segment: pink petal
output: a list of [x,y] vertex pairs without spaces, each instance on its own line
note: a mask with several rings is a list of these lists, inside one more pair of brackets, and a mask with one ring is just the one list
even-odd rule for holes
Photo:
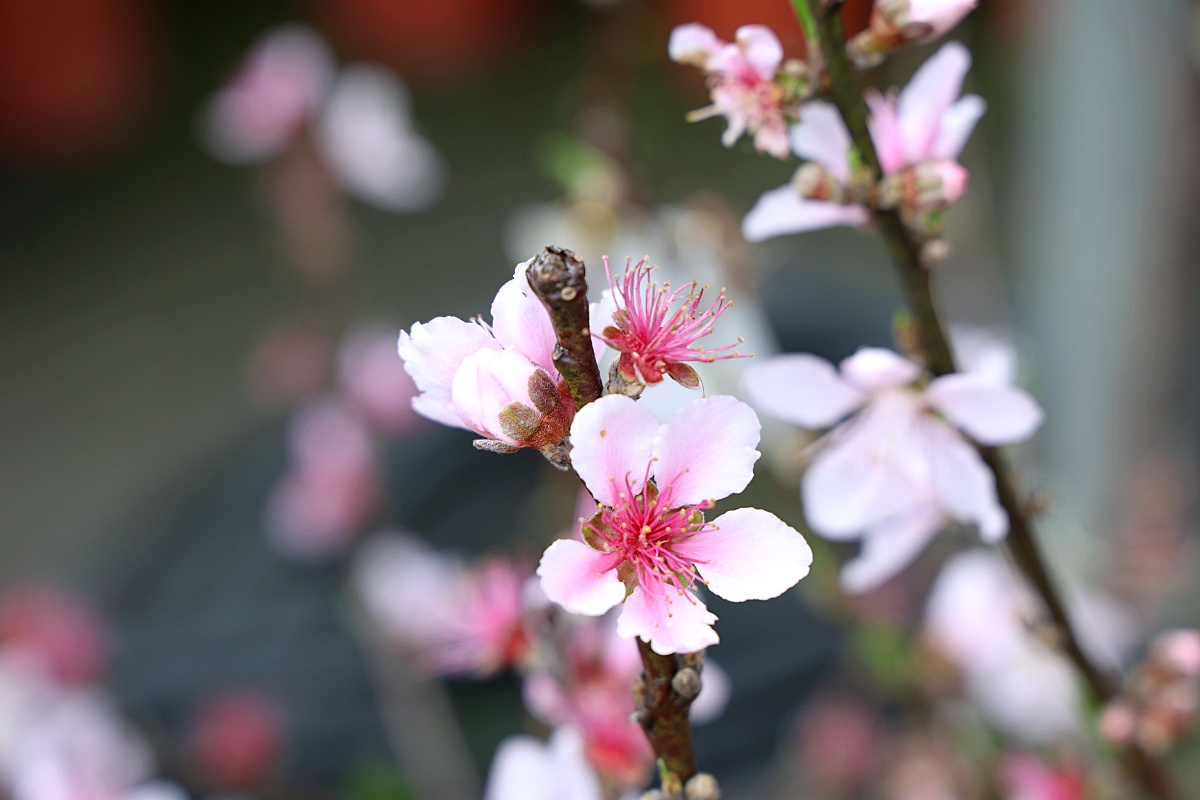
[[783,58],[783,49],[778,39],[772,30],[762,25],[745,25],[738,28],[735,34],[736,43],[743,53],[746,60],[758,73],[763,80],[772,80]]
[[854,410],[861,406],[865,399],[863,393],[845,383],[831,364],[823,359],[809,354],[789,354],[756,361],[745,368],[742,380],[748,396],[755,406],[767,414],[806,428],[822,428],[829,427]]
[[639,492],[652,456],[652,446],[659,424],[654,414],[630,398],[619,395],[609,395],[599,399],[581,409],[574,418],[571,429],[572,466],[599,503],[612,507],[618,505],[619,493],[624,492],[627,478],[634,493]]
[[978,121],[986,110],[986,102],[978,95],[968,95],[959,100],[944,114],[930,156],[936,159],[956,160],[964,148]]
[[903,136],[899,127],[894,98],[884,97],[874,90],[868,90],[865,97],[871,113],[868,122],[870,133],[878,154],[883,172],[890,175],[900,170],[905,166],[906,158]]
[[778,596],[789,589],[808,573],[814,555],[803,536],[769,512],[753,508],[742,508],[725,513],[712,522],[713,527],[703,531],[675,548],[679,554],[695,562],[697,570],[713,593],[729,601],[764,600]]
[[839,226],[860,226],[866,224],[870,218],[865,208],[857,205],[842,205],[835,203],[803,199],[789,184],[764,193],[743,220],[742,227],[743,236],[749,241],[756,242],[777,236]]
[[960,373],[940,377],[931,382],[925,391],[925,397],[928,403],[978,442],[987,445],[1005,445],[1025,440],[1038,428],[1043,419],[1043,411],[1034,399],[1022,389],[992,381],[983,376],[969,373]]
[[697,23],[690,23],[678,26],[672,30],[669,40],[668,51],[670,59],[677,62],[705,66],[710,58],[726,44],[707,26]]
[[730,396],[715,396],[692,401],[681,408],[659,429],[653,441],[654,473],[660,490],[670,495],[672,507],[698,504],[706,500],[718,500],[743,490],[753,477],[753,466],[760,456],[756,448],[760,438],[761,426],[754,411],[746,404]]
[[1008,533],[1008,519],[997,498],[994,476],[984,463],[979,453],[954,430],[940,420],[928,419],[924,424],[933,486],[942,507],[948,516],[961,523],[978,525],[981,537],[987,542],[995,542]]
[[505,347],[511,347],[556,378],[558,374],[552,359],[556,339],[548,313],[529,287],[525,274],[529,262],[524,262],[516,266],[513,279],[504,284],[496,295],[491,308],[493,333]]
[[548,598],[570,612],[590,616],[601,615],[622,601],[626,593],[625,586],[617,576],[615,558],[610,554],[601,553],[578,541],[561,539],[552,543],[544,553],[536,573],[541,579],[542,588]]
[[813,460],[800,485],[805,515],[812,529],[827,538],[838,540],[853,538],[873,524],[909,510],[928,496],[928,468],[925,443],[919,423],[923,410],[918,398],[913,393],[893,392],[878,397],[855,418],[832,432],[830,441]]
[[945,34],[956,25],[972,10],[977,6],[979,0],[911,0],[908,17],[911,22],[924,23],[931,26],[933,30],[927,41]]
[[696,652],[717,643],[719,638],[711,626],[717,619],[699,599],[687,593],[681,593],[673,587],[657,586],[650,593],[640,586],[635,588],[626,601],[618,619],[617,635],[628,638],[637,637],[649,643],[653,650],[662,655]]
[[520,403],[531,408],[535,407],[529,393],[529,379],[539,369],[523,355],[513,350],[497,350],[485,349],[464,359],[455,375],[452,387],[452,401],[454,409],[466,427],[486,437],[512,444],[519,444],[502,430],[498,414],[511,403]]
[[454,375],[465,358],[483,349],[500,349],[501,345],[480,325],[449,316],[436,318],[425,324],[415,323],[410,332],[400,331],[398,351],[406,370],[423,393],[413,401],[414,409],[428,418],[449,426],[465,427],[453,407],[451,396]]
[[438,151],[412,128],[407,91],[394,74],[381,67],[358,65],[345,69],[321,116],[316,132],[316,141],[326,162],[342,187],[362,200],[389,211],[412,212],[427,208],[442,196],[446,182],[446,167]]
[[906,513],[874,525],[864,534],[862,546],[857,556],[845,564],[840,575],[840,584],[846,593],[857,594],[871,591],[901,572],[920,553],[943,526],[945,520],[935,503],[929,502],[920,505]]
[[897,111],[909,164],[931,157],[944,118],[959,94],[965,74],[970,67],[971,59],[969,51],[958,42],[950,42],[944,46],[921,67],[898,97]]
[[906,386],[916,380],[922,372],[921,367],[889,350],[883,348],[865,347],[841,362],[840,369],[843,376],[850,385],[864,391],[869,392]]
[[849,152],[851,145],[849,134],[839,113],[832,104],[821,101],[813,101],[803,105],[800,110],[800,121],[791,127],[791,142],[793,151],[802,158],[817,162],[835,179],[844,183],[850,180]]

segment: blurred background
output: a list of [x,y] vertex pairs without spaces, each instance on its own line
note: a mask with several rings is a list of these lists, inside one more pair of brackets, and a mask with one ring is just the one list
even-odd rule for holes
[[[747,140],[723,149],[720,121],[685,122],[686,113],[709,102],[700,75],[666,59],[671,27],[701,20],[727,40],[740,23],[768,23],[795,57],[802,37],[786,0],[445,0],[432,4],[358,0],[194,4],[172,0],[51,0],[0,4],[0,375],[0,504],[2,519],[0,645],[56,626],[89,686],[103,683],[164,774],[191,796],[234,790],[258,797],[477,797],[491,752],[505,735],[542,728],[525,720],[515,676],[433,683],[380,640],[355,590],[362,544],[386,529],[469,559],[500,549],[527,567],[572,517],[573,487],[531,452],[502,457],[471,450],[467,434],[426,424],[407,407],[413,391],[393,354],[397,331],[435,316],[483,314],[514,266],[550,242],[581,251],[601,286],[600,256],[651,256],[674,276],[728,286],[741,314],[732,330],[760,352],[807,351],[838,360],[865,344],[889,345],[900,293],[874,237],[850,229],[745,245],[738,221],[760,193],[787,180],[795,167],[755,153]],[[951,255],[938,279],[946,317],[1011,344],[1048,421],[1020,457],[1029,485],[1047,493],[1044,540],[1071,584],[1092,584],[1121,602],[1133,651],[1164,625],[1196,625],[1193,560],[1200,413],[1200,353],[1193,315],[1197,286],[1197,105],[1200,11],[1186,0],[986,0],[955,33],[976,55],[967,86],[990,104],[964,158],[973,188],[948,218]],[[934,747],[894,720],[925,687],[904,683],[916,655],[897,643],[920,627],[921,607],[938,565],[969,536],[929,554],[906,579],[854,604],[835,596],[832,566],[776,604],[717,605],[724,641],[712,654],[732,680],[724,717],[698,732],[702,763],[736,796],[793,796],[831,756],[804,750],[827,738],[857,743],[815,796],[851,796]],[[748,499],[799,525],[797,437],[779,433]],[[932,46],[895,58],[870,76],[883,86],[902,85]],[[862,28],[871,3],[850,0],[846,24]],[[736,391],[736,373],[713,375],[708,390]]]

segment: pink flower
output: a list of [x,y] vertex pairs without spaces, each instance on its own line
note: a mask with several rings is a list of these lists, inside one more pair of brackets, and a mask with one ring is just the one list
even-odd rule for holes
[[868,29],[855,37],[848,45],[849,54],[861,68],[878,64],[887,53],[905,45],[930,42],[948,32],[978,5],[978,0],[878,0],[874,5]]
[[627,397],[610,394],[579,411],[571,428],[573,466],[601,508],[583,528],[584,541],[558,540],[545,551],[538,570],[546,596],[573,613],[596,616],[625,601],[617,626],[618,636],[643,638],[659,654],[697,651],[719,641],[711,625],[716,619],[695,594],[697,581],[727,600],[770,599],[787,590],[806,574],[813,555],[803,538],[774,515],[754,508],[736,509],[708,523],[702,514],[713,502],[744,489],[752,477],[761,427],[752,409],[731,397],[719,396],[689,402],[660,427],[654,414]]
[[1076,769],[1052,767],[1030,753],[1010,752],[1005,755],[1000,766],[1000,776],[1006,791],[1005,800],[1087,800],[1089,795],[1085,777]]
[[268,536],[286,555],[303,560],[320,560],[341,551],[372,517],[380,500],[380,479],[370,432],[359,418],[338,401],[324,399],[297,412],[290,426],[291,465],[288,472],[271,493],[265,513]]
[[403,435],[424,422],[413,410],[412,401],[417,394],[416,385],[396,356],[393,330],[381,326],[359,328],[348,334],[339,348],[337,363],[339,383],[348,401],[372,427],[392,435]]
[[0,645],[7,651],[18,651],[30,658],[49,676],[65,685],[81,685],[95,680],[103,669],[106,659],[106,632],[94,609],[50,586],[30,586],[11,590],[0,599]]
[[604,800],[604,794],[597,776],[585,758],[582,739],[577,732],[568,728],[559,728],[552,734],[550,742],[546,743],[529,736],[512,736],[501,743],[493,759],[483,796],[484,800]]
[[278,766],[283,742],[283,712],[275,703],[258,693],[246,691],[230,691],[205,704],[200,710],[193,733],[192,749],[195,762],[208,780],[223,788],[237,788],[251,790],[264,784]]
[[[713,331],[713,324],[730,305],[723,292],[703,310],[701,305],[706,287],[700,287],[694,282],[672,292],[669,282],[661,286],[648,278],[654,268],[643,259],[631,267],[628,258],[625,271],[617,280],[613,280],[607,256],[604,261],[615,310],[612,315],[613,325],[607,325],[595,337],[620,353],[618,367],[624,380],[648,385],[660,383],[666,375],[687,388],[699,388],[700,380],[694,369],[684,363],[689,361],[707,363],[746,356],[728,352],[740,342],[711,350],[693,344]],[[671,307],[681,300],[680,306],[672,312]]]
[[321,37],[309,28],[299,25],[288,25],[272,31],[256,41],[232,81],[214,96],[206,115],[205,124],[206,143],[218,159],[234,163],[258,163],[278,156],[308,124],[318,111],[333,81],[334,69],[333,55]]
[[389,537],[376,540],[362,550],[356,571],[358,589],[368,613],[391,641],[416,654],[421,664],[433,673],[445,675],[473,674],[485,677],[522,662],[529,652],[530,636],[526,629],[524,588],[528,573],[497,557],[470,568],[409,538]]
[[727,43],[719,39],[712,30],[698,23],[677,26],[670,36],[669,53],[672,60],[697,66],[708,74],[711,88],[712,105],[694,112],[688,118],[694,121],[720,115],[727,118],[728,126],[721,140],[730,148],[744,132],[752,133],[756,149],[782,159],[789,154],[784,108],[785,90],[775,79],[784,55],[782,47],[774,32],[762,25],[745,25],[736,30],[735,43]]
[[421,393],[412,402],[417,412],[442,424],[470,429],[499,445],[491,448],[507,452],[523,446],[541,449],[558,445],[566,436],[574,410],[552,361],[555,337],[548,314],[529,288],[525,275],[527,262],[517,265],[513,279],[501,287],[492,304],[492,326],[478,320],[466,321],[453,317],[439,317],[400,333],[398,351]]
[[801,489],[806,518],[815,531],[832,540],[863,539],[861,551],[842,571],[842,586],[849,592],[864,592],[879,585],[903,569],[949,520],[976,525],[985,541],[997,541],[1008,532],[1008,520],[998,502],[992,474],[963,434],[984,445],[1010,444],[1028,438],[1041,422],[1042,410],[1026,392],[983,375],[963,373],[936,378],[922,389],[923,369],[889,350],[865,347],[840,364],[841,375],[828,361],[811,355],[783,355],[749,367],[744,376],[746,390],[758,407],[768,414],[807,428],[829,428],[851,414],[855,415],[832,431],[804,476]]
[[1153,753],[1164,753],[1193,730],[1200,711],[1200,631],[1192,629],[1174,629],[1159,634],[1151,645],[1145,659],[1137,668],[1120,695],[1105,708],[1100,720],[1100,731],[1105,738],[1114,742],[1135,742],[1141,747]]
[[[979,96],[958,97],[971,56],[964,46],[954,42],[945,45],[919,69],[905,89],[896,97],[870,93],[867,98],[871,109],[870,130],[884,173],[902,206],[937,211],[957,200],[965,190],[966,172],[955,162],[986,106]],[[863,226],[871,217],[864,205],[844,204],[802,196],[793,185],[788,185],[765,193],[743,220],[743,235],[751,241],[839,225]],[[798,155],[820,166],[834,182],[845,185],[851,181],[850,137],[835,107],[815,100],[801,107],[800,122],[791,128],[792,149]]]

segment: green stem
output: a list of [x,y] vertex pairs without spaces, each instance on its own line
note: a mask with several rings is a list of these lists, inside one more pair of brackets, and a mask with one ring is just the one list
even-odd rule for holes
[[[1007,543],[1015,561],[1041,597],[1058,631],[1063,651],[1077,667],[1096,699],[1105,704],[1117,694],[1117,684],[1113,677],[1096,665],[1084,650],[1039,547],[1030,515],[1017,491],[1013,473],[1003,455],[994,448],[979,447],[980,454],[994,476],[999,500],[1011,523]],[[935,375],[947,375],[957,370],[946,332],[938,317],[929,271],[921,264],[921,240],[906,226],[895,209],[873,209],[873,216],[897,270],[929,370]],[[840,16],[823,7],[821,0],[792,0],[803,25],[810,19],[815,23],[818,44],[826,62],[828,94],[842,117],[861,163],[878,177],[883,172],[867,124],[868,112],[859,83],[846,55],[846,43]],[[1124,765],[1148,795],[1163,800],[1181,800],[1186,796],[1175,786],[1163,762],[1136,746],[1129,746],[1119,754]]]

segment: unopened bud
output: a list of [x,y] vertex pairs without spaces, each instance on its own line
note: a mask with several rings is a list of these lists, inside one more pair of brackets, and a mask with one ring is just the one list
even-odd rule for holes
[[807,199],[841,203],[844,199],[844,192],[840,183],[835,179],[819,164],[815,162],[807,162],[800,167],[793,176],[792,185],[795,191],[802,197]]
[[926,242],[921,246],[920,259],[923,266],[927,269],[934,269],[942,265],[948,257],[950,252],[949,247],[945,240],[940,238],[936,238]]
[[677,671],[671,680],[672,689],[681,697],[688,699],[694,698],[699,694],[701,687],[701,682],[700,677],[697,671],[689,667],[686,667]]
[[720,791],[718,783],[712,775],[705,773],[699,773],[691,778],[685,785],[685,800],[720,800]]

